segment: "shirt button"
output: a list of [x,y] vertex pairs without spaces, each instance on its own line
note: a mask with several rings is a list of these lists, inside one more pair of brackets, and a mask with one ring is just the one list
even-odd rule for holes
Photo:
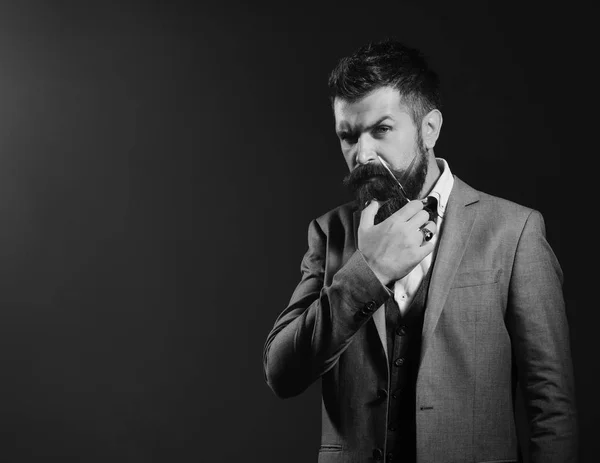
[[398,389],[393,393],[391,397],[393,398],[391,399],[398,399],[400,396],[401,392],[401,388]]
[[387,462],[392,462],[393,458],[393,454],[392,453],[388,453],[387,456]]
[[401,357],[401,358],[396,359],[394,363],[397,367],[398,367],[404,364],[404,358]]

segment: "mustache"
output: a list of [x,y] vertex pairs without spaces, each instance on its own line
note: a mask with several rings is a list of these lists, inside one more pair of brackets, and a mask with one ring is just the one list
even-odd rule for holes
[[391,170],[392,175],[382,163],[371,162],[358,166],[344,177],[343,183],[355,197],[359,208],[363,208],[368,202],[374,199],[380,203],[379,209],[374,219],[376,225],[401,208],[412,198],[417,198],[424,184],[427,175],[428,167],[424,151],[421,155],[418,152],[406,171]]
[[376,179],[382,186],[386,186],[391,189],[396,189],[397,185],[390,176],[389,172],[385,168],[384,166],[378,163],[367,163],[369,164],[361,165],[350,172],[344,177],[343,182],[344,186],[348,188],[353,192],[371,180]]

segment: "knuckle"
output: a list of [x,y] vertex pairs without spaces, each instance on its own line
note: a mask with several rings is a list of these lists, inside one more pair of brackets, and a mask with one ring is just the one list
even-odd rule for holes
[[424,207],[423,203],[421,201],[417,200],[414,200],[410,202],[413,203],[413,207],[417,210],[422,210]]
[[410,213],[414,215],[420,208],[419,205],[421,205],[422,206],[420,202],[413,200],[411,201],[410,201],[401,208],[401,210],[404,209],[405,211]]

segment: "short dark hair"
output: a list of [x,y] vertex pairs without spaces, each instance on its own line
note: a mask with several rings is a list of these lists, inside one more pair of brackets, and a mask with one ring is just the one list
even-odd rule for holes
[[349,56],[341,58],[331,73],[328,81],[331,103],[338,97],[351,102],[359,100],[378,88],[389,86],[398,90],[402,98],[403,103],[409,108],[414,123],[419,125],[425,115],[434,109],[441,109],[441,100],[439,78],[435,72],[430,69],[424,56],[419,50],[409,47],[393,39],[386,39],[382,41],[368,43],[361,47]]

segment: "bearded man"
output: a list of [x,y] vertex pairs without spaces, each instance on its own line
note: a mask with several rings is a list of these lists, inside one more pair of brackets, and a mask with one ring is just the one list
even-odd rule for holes
[[[322,388],[322,439],[317,461],[324,463],[385,462],[516,462],[525,457],[532,463],[577,462],[577,429],[569,335],[562,291],[562,270],[545,237],[545,225],[540,212],[476,190],[451,173],[448,161],[435,157],[434,148],[442,127],[439,81],[420,52],[389,40],[364,46],[339,62],[329,78],[336,130],[350,174],[343,180],[357,198],[310,222],[307,251],[302,261],[302,279],[268,335],[264,350],[264,369],[267,383],[280,398],[296,396],[320,377]],[[515,414],[517,387],[521,390],[527,418],[526,442],[519,442]]]

